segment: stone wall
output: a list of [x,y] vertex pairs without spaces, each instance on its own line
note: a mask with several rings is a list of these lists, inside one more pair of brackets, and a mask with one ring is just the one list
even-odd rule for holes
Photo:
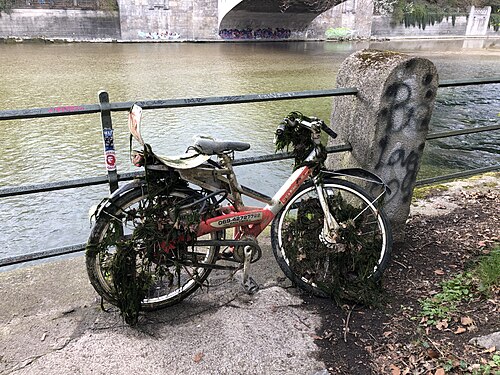
[[372,24],[373,2],[372,0],[348,0],[319,15],[309,26],[310,33],[309,34],[320,39],[325,37],[326,30],[330,28],[345,28],[350,30],[350,36],[369,37],[371,34]]
[[467,17],[457,17],[454,26],[451,17],[447,20],[446,18],[441,22],[434,25],[427,25],[424,29],[417,27],[406,27],[403,25],[391,25],[391,16],[374,16],[372,26],[372,36],[388,37],[411,36],[415,37],[424,36],[448,36],[465,35],[467,24]]
[[40,37],[51,38],[94,39],[121,39],[118,12],[112,12],[84,10],[66,10],[44,9],[24,9],[22,10],[13,10],[8,14],[2,13],[0,17],[0,37],[17,37],[36,38]]

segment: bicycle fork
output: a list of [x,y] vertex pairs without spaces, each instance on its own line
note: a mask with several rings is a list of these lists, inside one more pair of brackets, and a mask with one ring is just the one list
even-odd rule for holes
[[325,193],[322,183],[315,177],[315,185],[320,205],[324,214],[324,221],[323,228],[319,237],[320,241],[327,246],[332,246],[336,243],[338,230],[340,226],[339,224],[331,213],[329,207]]

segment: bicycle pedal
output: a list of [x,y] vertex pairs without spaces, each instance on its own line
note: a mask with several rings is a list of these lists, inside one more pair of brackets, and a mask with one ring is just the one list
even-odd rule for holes
[[256,293],[260,288],[259,286],[252,277],[248,277],[246,281],[241,283],[243,284],[242,285],[245,290],[247,294],[251,295]]

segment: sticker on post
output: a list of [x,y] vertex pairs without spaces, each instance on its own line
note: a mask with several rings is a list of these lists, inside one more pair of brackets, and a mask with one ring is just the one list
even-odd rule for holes
[[103,131],[104,145],[105,151],[114,151],[114,146],[113,129],[108,128],[104,128]]
[[116,158],[115,151],[113,150],[108,150],[110,151],[105,151],[105,155],[106,167],[108,171],[112,171],[116,170]]

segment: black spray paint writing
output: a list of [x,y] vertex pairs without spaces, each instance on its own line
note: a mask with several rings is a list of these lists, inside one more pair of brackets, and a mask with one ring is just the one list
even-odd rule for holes
[[[423,139],[426,135],[432,111],[431,104],[435,94],[435,89],[431,85],[433,78],[433,74],[426,74],[420,83],[415,81],[407,83],[403,82],[396,82],[389,85],[385,91],[378,117],[378,124],[385,132],[379,142],[379,154],[375,170],[391,170],[388,184],[393,193],[389,199],[393,199],[396,195],[401,194],[402,202],[407,203],[410,198],[419,167],[419,162],[425,143],[421,143],[416,146],[414,140]],[[409,70],[404,76],[409,77],[413,75],[413,64],[408,64],[405,70]]]

